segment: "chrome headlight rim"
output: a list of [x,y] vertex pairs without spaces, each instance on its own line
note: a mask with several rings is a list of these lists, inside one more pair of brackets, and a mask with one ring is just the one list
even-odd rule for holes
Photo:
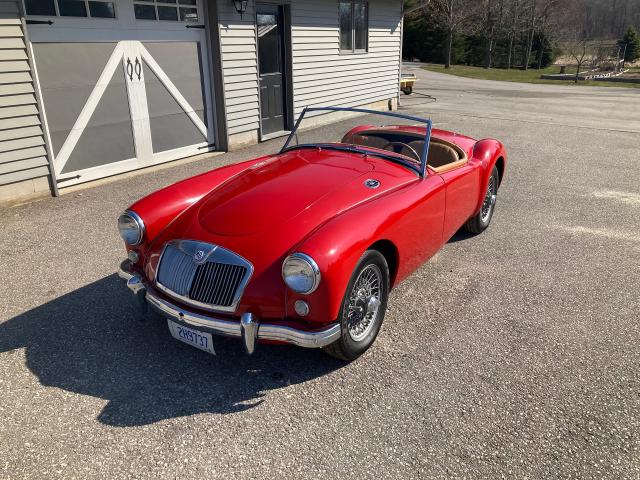
[[[282,265],[282,277],[287,287],[296,293],[306,295],[313,293],[319,286],[321,279],[321,272],[315,260],[310,256],[301,252],[296,252],[286,257]],[[285,274],[285,268],[288,262],[293,259],[295,259],[306,263],[310,268],[313,273],[314,279],[313,283],[310,289],[303,291],[294,289],[287,281]]]
[[145,225],[141,217],[135,212],[131,210],[127,210],[118,217],[118,222],[119,224],[122,217],[129,217],[137,225],[138,235],[135,242],[128,242],[122,235],[119,228],[120,235],[123,241],[129,245],[134,246],[140,245],[144,238],[146,231]]

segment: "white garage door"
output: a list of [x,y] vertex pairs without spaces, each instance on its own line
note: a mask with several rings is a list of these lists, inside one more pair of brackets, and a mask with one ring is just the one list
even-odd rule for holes
[[203,13],[199,0],[178,0],[159,2],[152,0],[24,0],[37,77],[42,96],[43,111],[48,127],[58,184],[62,187],[205,152],[214,148],[214,134]]

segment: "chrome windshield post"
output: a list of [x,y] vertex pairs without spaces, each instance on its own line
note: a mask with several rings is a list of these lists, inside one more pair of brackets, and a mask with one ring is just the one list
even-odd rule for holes
[[281,149],[279,153],[283,153],[288,147],[290,143],[294,136],[295,136],[297,140],[297,131],[300,124],[304,116],[307,111],[308,107],[305,106],[302,111],[297,120],[292,131],[290,133],[285,143]]
[[421,171],[420,175],[423,179],[426,175],[427,164],[428,156],[428,152],[430,144],[430,140],[432,128],[432,122],[429,118],[426,123],[427,127],[425,142],[421,158]]

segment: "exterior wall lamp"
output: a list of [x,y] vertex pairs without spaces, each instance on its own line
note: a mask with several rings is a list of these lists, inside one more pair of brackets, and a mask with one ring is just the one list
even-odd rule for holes
[[240,15],[242,19],[242,15],[246,12],[248,3],[248,0],[233,0],[233,3],[236,10]]

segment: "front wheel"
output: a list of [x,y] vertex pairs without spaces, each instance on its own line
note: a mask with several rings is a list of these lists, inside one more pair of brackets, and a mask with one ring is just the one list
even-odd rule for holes
[[381,327],[386,312],[389,289],[389,269],[384,256],[376,250],[367,250],[363,255],[356,266],[347,287],[339,317],[341,326],[341,337],[335,342],[325,347],[324,350],[330,355],[340,359],[350,361],[354,360],[364,353],[374,342]]
[[487,190],[485,193],[483,204],[478,214],[471,218],[465,223],[464,228],[469,232],[478,234],[485,230],[489,225],[494,212],[499,182],[499,177],[497,168],[494,166],[489,179]]

